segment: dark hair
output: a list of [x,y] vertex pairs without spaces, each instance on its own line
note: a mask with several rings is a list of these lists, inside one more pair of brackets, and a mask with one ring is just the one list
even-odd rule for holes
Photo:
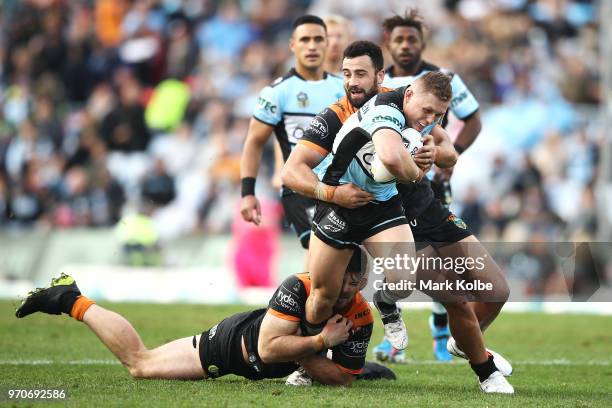
[[451,100],[452,96],[451,80],[451,76],[440,71],[431,71],[417,78],[414,83],[419,88],[424,92],[432,94],[442,101],[447,102]]
[[359,41],[355,41],[348,45],[343,54],[343,58],[354,58],[365,55],[369,56],[375,69],[377,72],[383,69],[384,61],[382,51],[380,47],[374,43],[370,41],[365,41],[361,40]]
[[325,32],[327,32],[327,28],[325,23],[320,17],[313,15],[303,15],[299,17],[294,21],[292,28],[293,32],[299,26],[305,24],[316,24],[321,26],[324,28]]
[[423,34],[425,26],[423,19],[419,13],[418,9],[414,8],[412,9],[407,9],[404,14],[404,16],[396,15],[392,17],[385,19],[382,24],[385,36],[386,37],[390,36],[393,29],[399,26],[410,27],[415,28],[419,33],[422,39],[424,38]]
[[367,254],[360,246],[359,248],[355,248],[346,270],[346,273],[358,274],[360,278],[364,276],[367,271]]

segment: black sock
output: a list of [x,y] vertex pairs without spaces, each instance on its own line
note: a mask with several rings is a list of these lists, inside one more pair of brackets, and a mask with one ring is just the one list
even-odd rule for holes
[[60,306],[63,313],[70,314],[71,311],[74,304],[76,300],[80,295],[80,293],[78,292],[71,291],[65,293],[61,295],[60,300]]
[[318,335],[323,329],[325,327],[326,321],[316,324],[312,324],[305,319],[301,321],[302,332],[307,336],[311,336]]
[[489,354],[488,360],[484,362],[479,364],[474,364],[470,363],[471,367],[478,377],[481,382],[487,379],[493,372],[497,370],[497,369],[493,361],[493,356]]
[[446,327],[448,323],[448,317],[447,313],[443,313],[441,314],[433,312],[432,313],[434,326],[439,327]]
[[[379,310],[382,316],[392,315],[399,311],[395,303],[390,304],[382,300],[382,293],[379,289],[374,295],[373,300],[377,309]],[[384,316],[382,321],[384,322]]]

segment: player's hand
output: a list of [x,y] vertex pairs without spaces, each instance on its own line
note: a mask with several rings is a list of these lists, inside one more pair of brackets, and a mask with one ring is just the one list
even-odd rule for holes
[[341,316],[340,314],[336,314],[329,319],[326,324],[321,333],[325,341],[327,347],[330,348],[342,343],[348,340],[352,326],[352,322],[346,318]]
[[437,150],[432,135],[427,135],[422,138],[423,143],[423,147],[417,150],[416,154],[413,157],[416,164],[425,172],[429,171],[435,162]]
[[261,221],[261,207],[258,199],[253,195],[248,195],[242,198],[240,212],[242,216],[245,221],[254,223],[256,225],[260,225]]
[[351,209],[360,207],[366,204],[370,201],[374,199],[374,196],[370,193],[350,183],[341,185],[336,188],[332,199],[334,203],[343,207]]

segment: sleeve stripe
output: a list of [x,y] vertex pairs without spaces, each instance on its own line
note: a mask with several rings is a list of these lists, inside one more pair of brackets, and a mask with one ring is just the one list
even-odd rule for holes
[[320,146],[315,143],[305,140],[300,140],[298,143],[312,149],[316,151],[323,156],[327,156],[329,152],[327,150]]
[[363,371],[363,367],[359,369],[355,370],[350,369],[343,366],[337,363],[335,363],[336,366],[344,372],[355,375],[361,374]]
[[252,117],[256,120],[262,123],[272,127],[276,127],[276,124],[273,124],[263,120],[259,118],[254,115]]
[[279,312],[273,309],[269,308],[267,312],[281,319],[295,322],[299,322],[302,320],[298,317],[297,317],[285,314],[281,312]]

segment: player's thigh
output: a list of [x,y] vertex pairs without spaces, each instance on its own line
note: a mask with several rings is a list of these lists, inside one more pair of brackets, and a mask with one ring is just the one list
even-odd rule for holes
[[201,364],[199,352],[199,334],[194,341],[193,336],[175,340],[154,349],[149,352],[142,369],[146,377],[155,378],[182,379],[198,379],[205,378],[205,373]]
[[338,249],[331,246],[322,241],[314,234],[311,235],[308,262],[308,271],[310,275],[311,285],[311,290],[318,293],[315,296],[321,295],[325,297],[337,297],[340,292],[345,272],[354,250],[351,248]]
[[364,245],[369,254],[374,258],[380,260],[384,268],[385,279],[389,282],[397,282],[401,280],[411,279],[415,278],[414,261],[416,258],[416,253],[412,233],[408,224],[402,224],[382,231],[364,240]]

